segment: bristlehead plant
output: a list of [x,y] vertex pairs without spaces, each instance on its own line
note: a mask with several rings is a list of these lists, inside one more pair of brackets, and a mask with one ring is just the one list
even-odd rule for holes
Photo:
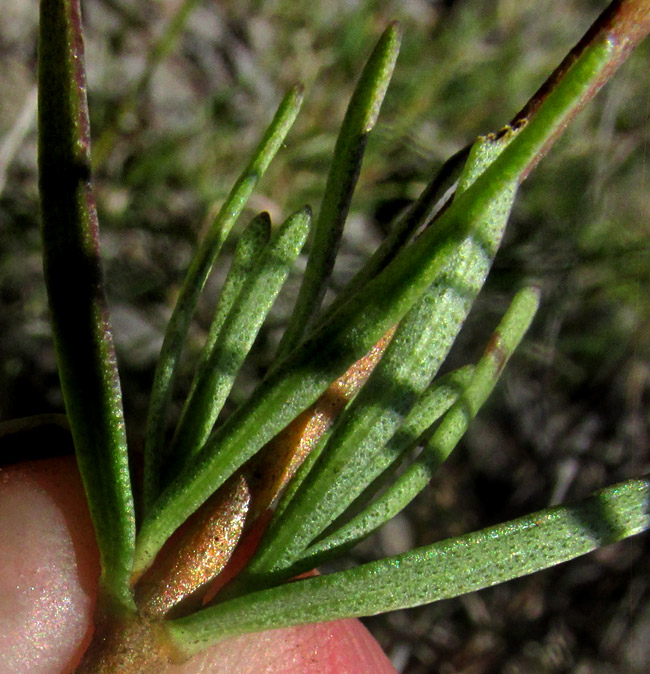
[[[450,454],[492,390],[508,360],[533,319],[540,297],[536,287],[520,288],[477,363],[438,377],[438,372],[481,289],[500,244],[517,188],[584,104],[592,97],[650,29],[649,0],[614,1],[513,121],[452,157],[395,225],[382,245],[328,307],[321,307],[361,165],[366,140],[375,123],[397,59],[400,37],[398,24],[389,24],[366,64],[343,121],[316,218],[307,206],[276,226],[265,212],[252,219],[240,237],[178,426],[170,435],[168,424],[174,377],[198,297],[225,241],[274,155],[279,151],[300,108],[303,92],[299,85],[287,95],[195,254],[168,326],[155,375],[146,432],[142,490],[131,478],[117,369],[101,281],[97,221],[90,180],[90,148],[79,0],[41,0],[39,63],[39,153],[44,263],[64,400],[102,560],[95,637],[77,672],[155,672],[229,636],[304,623],[374,614],[451,597],[537,571],[640,532],[650,527],[650,480],[636,479],[606,488],[578,504],[555,507],[513,521],[342,571],[285,582],[337,557],[382,525],[413,499]],[[234,380],[311,229],[310,254],[300,293],[271,368],[249,399],[224,421],[219,420]]]

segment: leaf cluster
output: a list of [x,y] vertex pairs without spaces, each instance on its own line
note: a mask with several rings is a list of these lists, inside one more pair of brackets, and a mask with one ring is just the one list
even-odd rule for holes
[[[452,157],[395,224],[385,241],[329,306],[321,308],[362,164],[367,139],[376,122],[397,58],[401,32],[395,22],[386,29],[365,66],[341,127],[318,212],[311,227],[311,208],[303,207],[277,226],[262,212],[245,227],[220,295],[193,382],[173,438],[167,440],[167,420],[176,372],[199,296],[229,234],[297,116],[304,93],[299,85],[289,91],[195,253],[167,328],[154,380],[145,444],[142,513],[137,530],[118,377],[101,279],[96,215],[91,191],[89,135],[79,8],[76,0],[42,2],[40,51],[39,160],[45,270],[64,397],[100,550],[106,611],[136,612],[133,588],[179,528],[233,480],[249,476],[253,460],[384,339],[387,343],[382,358],[324,431],[277,504],[263,541],[247,567],[211,606],[167,623],[168,634],[179,650],[189,656],[199,647],[231,634],[395,609],[467,592],[544,568],[650,527],[648,480],[638,480],[611,487],[578,505],[555,508],[485,530],[327,576],[286,585],[282,582],[339,555],[390,519],[422,490],[435,470],[445,461],[490,393],[533,318],[539,301],[539,290],[529,287],[517,292],[479,361],[441,377],[437,375],[485,282],[500,245],[518,187],[585,102],[589,100],[644,33],[635,22],[650,28],[650,9],[634,2],[615,3],[512,123]],[[270,370],[248,400],[224,421],[219,418],[235,379],[309,234],[312,240],[306,269],[293,313]],[[233,520],[239,526],[248,513],[237,512]],[[626,29],[628,42],[616,41]],[[285,469],[280,458],[272,468]]]

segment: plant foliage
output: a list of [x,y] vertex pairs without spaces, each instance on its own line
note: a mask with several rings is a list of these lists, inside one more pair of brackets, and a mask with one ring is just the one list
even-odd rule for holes
[[[320,308],[361,166],[367,138],[376,121],[397,58],[401,31],[395,22],[386,28],[362,73],[342,125],[313,230],[307,267],[294,311],[270,371],[247,400],[223,421],[219,418],[234,381],[308,236],[312,212],[305,206],[276,228],[266,213],[259,214],[243,232],[216,309],[214,320],[175,434],[168,443],[168,414],[176,370],[200,293],[229,233],[297,116],[304,92],[297,85],[287,95],[194,255],[167,329],[153,385],[145,448],[143,511],[137,534],[118,379],[101,282],[96,216],[92,199],[83,49],[78,0],[41,0],[39,139],[44,259],[63,392],[102,559],[101,589],[108,602],[133,615],[144,608],[138,582],[157,600],[157,566],[167,554],[181,586],[195,571],[191,557],[216,525],[226,544],[204,556],[202,581],[179,594],[179,618],[165,621],[166,633],[183,655],[230,635],[305,622],[376,613],[453,596],[536,571],[649,528],[650,482],[636,479],[606,489],[577,505],[563,506],[352,569],[288,584],[281,583],[338,555],[390,519],[417,494],[452,451],[490,393],[534,317],[540,298],[535,287],[519,290],[478,362],[439,378],[438,373],[485,282],[500,245],[518,187],[578,112],[650,28],[650,6],[639,0],[615,1],[511,124],[478,140],[445,164],[364,267],[325,310]],[[246,536],[277,497],[279,501],[259,548],[246,568],[217,598],[217,604],[195,612],[182,602],[203,589],[204,583],[226,566],[241,536]],[[310,457],[288,458],[272,443],[295,424],[287,444],[310,444]],[[191,533],[175,567],[173,534],[189,520]],[[194,5],[187,1],[180,10],[186,15]],[[322,406],[337,394],[341,401]],[[309,426],[321,414],[324,423]]]

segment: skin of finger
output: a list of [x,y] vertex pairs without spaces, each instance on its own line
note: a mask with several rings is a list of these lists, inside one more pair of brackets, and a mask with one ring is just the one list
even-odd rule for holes
[[[80,478],[73,459],[65,457],[0,467],[0,674],[71,674],[92,636],[91,621],[99,572],[99,561]],[[395,674],[395,670],[377,643],[359,621],[350,619],[276,630],[231,639],[208,649],[184,665],[169,665],[168,674],[295,674]]]

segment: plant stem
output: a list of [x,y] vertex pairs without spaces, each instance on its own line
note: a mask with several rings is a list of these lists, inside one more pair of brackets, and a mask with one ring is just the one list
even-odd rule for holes
[[173,644],[163,623],[156,621],[148,621],[135,614],[124,616],[109,616],[95,621],[95,631],[92,642],[74,674],[159,674],[172,662],[181,662],[187,659]]
[[605,66],[601,68],[589,87],[576,99],[573,108],[566,117],[562,126],[557,128],[555,134],[547,140],[547,144],[531,162],[522,174],[522,180],[530,173],[552,144],[563,132],[566,127],[583,108],[609,80],[634,49],[646,36],[650,30],[650,0],[614,0],[600,15],[585,34],[510,123],[513,127],[531,119],[542,104],[562,80],[567,72],[586,51],[598,44],[607,43],[610,48],[609,57]]

